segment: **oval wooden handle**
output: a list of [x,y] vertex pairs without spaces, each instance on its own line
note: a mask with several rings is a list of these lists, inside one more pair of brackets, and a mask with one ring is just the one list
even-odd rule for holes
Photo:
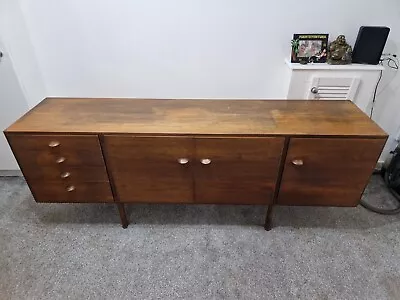
[[56,141],[52,141],[47,145],[51,148],[54,148],[59,146],[60,144],[60,142]]
[[63,178],[64,179],[69,177],[71,175],[70,172],[65,172],[60,175],[62,179]]
[[59,164],[63,163],[66,159],[65,157],[60,157],[56,159],[56,163]]
[[302,166],[304,164],[303,160],[299,159],[294,159],[296,160],[292,160],[292,164],[296,166]]
[[206,165],[210,164],[211,163],[211,159],[205,158],[207,159],[202,159],[200,160],[201,164]]
[[178,160],[179,164],[182,164],[183,165],[188,163],[189,161],[189,159],[185,158],[179,158]]
[[69,186],[65,189],[69,192],[71,192],[75,190],[75,186],[71,185],[73,186]]

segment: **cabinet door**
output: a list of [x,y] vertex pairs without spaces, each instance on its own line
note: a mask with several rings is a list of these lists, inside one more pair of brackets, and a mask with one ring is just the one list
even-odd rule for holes
[[196,138],[195,186],[195,202],[199,203],[234,204],[267,204],[272,203],[278,172],[279,164],[284,142],[284,138]]
[[143,137],[112,135],[104,136],[105,156],[108,169],[111,174],[119,201],[124,202],[157,202],[184,203],[193,201],[193,180],[191,167],[194,150],[194,142],[192,138],[178,137]]
[[334,206],[356,206],[373,171],[386,139],[361,139],[339,138],[292,138],[289,143],[288,153],[286,159],[277,203],[289,205],[311,205]]

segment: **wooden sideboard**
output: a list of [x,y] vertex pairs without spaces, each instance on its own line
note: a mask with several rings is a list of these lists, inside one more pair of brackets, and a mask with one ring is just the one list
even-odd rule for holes
[[278,205],[357,206],[387,138],[387,134],[372,121],[350,101],[264,100],[183,100],[47,98],[5,130],[5,134],[33,195],[37,202],[66,203],[93,203],[108,202],[117,204],[124,229],[128,226],[124,204],[129,203],[244,204],[269,205],[264,227],[270,230],[272,206]]

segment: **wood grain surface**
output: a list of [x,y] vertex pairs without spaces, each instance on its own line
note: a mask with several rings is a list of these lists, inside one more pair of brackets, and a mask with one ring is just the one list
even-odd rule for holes
[[[111,202],[115,200],[119,203],[142,202],[242,204],[264,204],[350,206],[357,205],[387,138],[387,134],[381,129],[350,101],[272,100],[188,100],[47,98],[6,130],[6,136],[36,200],[40,202]],[[70,172],[69,178],[61,178],[65,172]],[[202,159],[210,159],[210,164],[201,163]],[[302,164],[294,165],[295,160],[301,160]],[[187,159],[187,163],[180,163],[179,159]],[[120,204],[119,209],[123,218],[123,208]],[[73,192],[66,191],[73,185]]]
[[[196,158],[193,165],[195,166],[195,203],[202,203],[233,204],[269,204],[273,202],[273,196],[278,175],[278,168],[283,148],[284,138],[196,138]],[[208,159],[212,162],[206,165],[201,163],[202,159]]]
[[[36,201],[39,202],[113,202],[113,197],[100,145],[99,139],[97,135],[33,135],[25,134],[19,135],[7,133],[7,138],[20,167]],[[72,186],[76,189],[68,193],[67,188]],[[53,143],[53,147],[49,146]]]
[[147,135],[242,135],[250,136],[269,135],[298,135],[357,136],[386,137],[386,133],[381,129],[350,101],[273,100],[193,100],[127,99],[47,98],[6,130],[6,132],[27,132],[112,133],[129,133]]
[[[38,181],[30,180],[28,183],[34,197],[37,202],[60,203],[109,203],[114,201],[109,182],[92,182],[88,183],[80,182],[72,183],[74,182],[67,183],[56,181]],[[73,191],[68,192],[67,188],[72,186],[75,187]]]
[[[104,147],[108,170],[112,176],[117,196],[117,201],[128,203],[129,202],[153,202],[188,203],[193,202],[193,176],[191,167],[194,157],[194,142],[192,138],[178,137],[142,137],[115,135],[104,135]],[[189,159],[186,164],[179,164],[179,158]]]
[[[41,167],[39,166],[50,165],[54,166],[59,158],[66,159],[58,165],[68,166],[104,166],[104,162],[98,137],[97,135],[39,135],[27,134],[23,135],[11,134],[7,134],[7,138],[13,152],[21,166],[27,166],[31,165]],[[59,146],[52,148],[48,146],[52,142],[58,142]]]
[[[289,147],[285,163],[277,204],[292,205],[350,206],[356,206],[358,203],[369,178],[374,170],[376,163],[386,140],[384,139],[357,139],[325,138],[292,138],[289,143]],[[293,160],[302,160],[304,165],[294,165]]]
[[80,182],[105,182],[109,181],[107,173],[104,166],[79,166],[81,167],[62,165],[50,165],[40,166],[28,165],[24,165],[23,170],[25,176],[30,179],[35,181],[39,180],[50,181],[62,181],[67,182],[71,181]]

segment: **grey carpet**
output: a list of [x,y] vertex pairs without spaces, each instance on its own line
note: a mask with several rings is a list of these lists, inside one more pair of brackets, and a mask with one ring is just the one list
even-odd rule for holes
[[[128,210],[132,224],[125,230],[120,227],[117,212],[113,205],[36,204],[22,178],[0,178],[0,299],[245,299],[400,299],[400,216],[383,216],[371,213],[362,208],[330,208],[278,207],[274,216],[274,229],[267,233],[261,226],[265,212],[265,206],[223,206],[141,205],[129,206]],[[380,178],[374,175],[364,196],[373,201],[383,203],[392,201]]]

